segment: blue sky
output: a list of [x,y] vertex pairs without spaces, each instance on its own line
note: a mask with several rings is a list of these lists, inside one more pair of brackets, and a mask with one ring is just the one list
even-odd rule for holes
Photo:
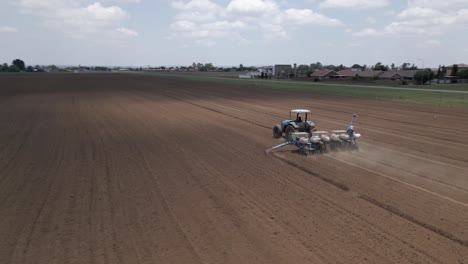
[[210,62],[220,66],[245,65],[265,65],[289,63],[308,64],[319,61],[324,64],[342,64],[350,66],[354,63],[372,65],[378,62],[400,65],[404,62],[414,63],[419,66],[434,67],[440,64],[468,63],[468,0],[415,0],[401,1],[377,0],[151,0],[0,0],[0,63],[9,62],[16,58],[22,58],[28,64],[87,65],[129,65],[134,66],[189,65],[193,62]]

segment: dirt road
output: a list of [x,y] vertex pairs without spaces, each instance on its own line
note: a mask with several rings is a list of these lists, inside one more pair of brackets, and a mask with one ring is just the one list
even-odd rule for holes
[[[284,91],[202,83],[138,75],[0,75],[0,263],[214,263],[468,263],[468,114],[466,110],[308,94]],[[272,137],[271,128],[288,114],[288,108],[311,108],[313,121],[322,129],[345,129],[353,112],[360,115],[355,129],[363,135],[360,151],[355,153],[335,153],[302,157],[285,148],[265,155],[264,150],[280,142]]]

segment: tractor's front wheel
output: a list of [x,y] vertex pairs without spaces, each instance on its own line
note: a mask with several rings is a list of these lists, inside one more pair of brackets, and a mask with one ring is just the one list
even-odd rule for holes
[[287,127],[285,131],[285,136],[287,141],[290,142],[293,140],[292,133],[294,133],[296,131],[294,127],[291,125],[287,126]]
[[283,133],[281,125],[278,124],[274,126],[273,131],[273,136],[276,138],[281,138]]

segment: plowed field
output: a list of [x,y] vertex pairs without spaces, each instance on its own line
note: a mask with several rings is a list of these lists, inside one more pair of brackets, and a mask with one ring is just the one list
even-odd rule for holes
[[[266,263],[468,263],[468,110],[340,97],[248,87],[232,86],[142,75],[65,74],[61,75],[1,75],[0,83],[0,263],[62,264],[67,263]],[[363,135],[358,152],[302,156],[287,147],[264,154],[265,150],[282,141],[272,137],[272,126],[288,116],[289,108],[310,108],[313,120],[320,130],[345,129],[353,113],[359,114],[355,129]]]

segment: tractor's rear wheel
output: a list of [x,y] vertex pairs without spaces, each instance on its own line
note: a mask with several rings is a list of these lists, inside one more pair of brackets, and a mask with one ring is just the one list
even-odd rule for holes
[[285,134],[286,140],[290,142],[291,141],[293,140],[292,133],[293,133],[297,130],[291,125],[287,126],[287,127],[285,131]]
[[273,131],[273,136],[276,138],[281,138],[283,133],[281,125],[278,124],[274,126]]

